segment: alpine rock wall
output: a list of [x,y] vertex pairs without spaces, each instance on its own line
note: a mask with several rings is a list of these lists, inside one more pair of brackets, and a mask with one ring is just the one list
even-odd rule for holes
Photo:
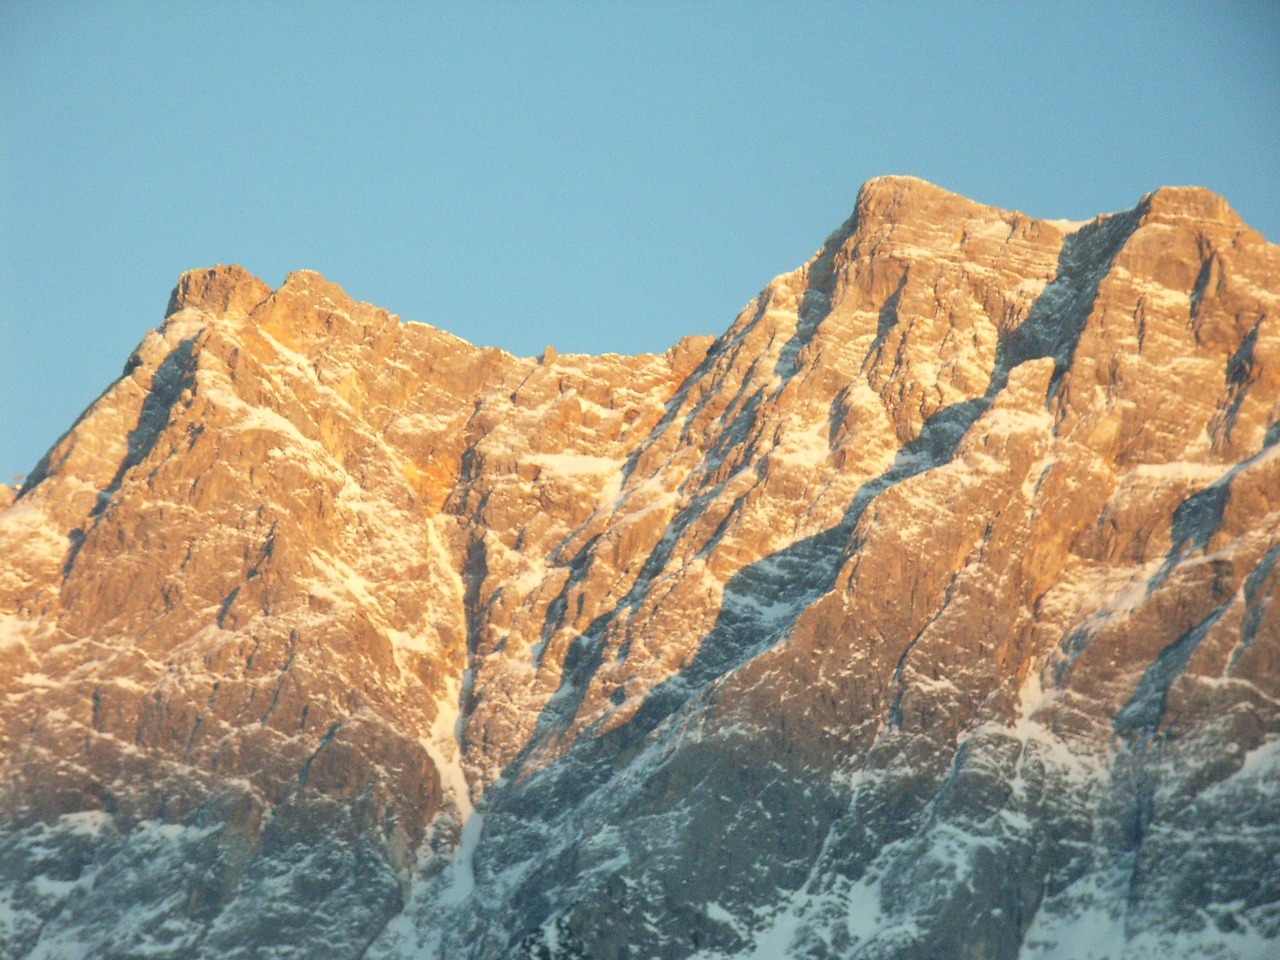
[[804,267],[773,280],[720,337],[689,337],[662,355],[513,357],[353,301],[316,273],[295,272],[275,291],[236,266],[189,272],[117,381],[55,445],[18,490],[0,489],[0,952],[21,960],[539,958],[1274,958],[1280,943],[1280,254],[1208,190],[1161,188],[1129,211],[1068,224],[985,207],[913,178],[881,177],[863,186],[852,215]]

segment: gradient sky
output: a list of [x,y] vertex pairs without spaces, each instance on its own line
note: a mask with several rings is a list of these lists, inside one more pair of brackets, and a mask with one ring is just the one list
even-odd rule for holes
[[1195,183],[1216,190],[1272,241],[1280,240],[1280,3],[592,3],[340,4],[35,3],[5,0],[0,18],[0,480],[25,472],[112,380],[145,332],[159,323],[175,278],[186,269],[236,261],[276,286],[293,268],[317,269],[358,298],[512,353],[662,350],[686,333],[718,333],[771,277],[800,265],[850,212],[859,184],[877,174],[910,173],[984,202],[1045,217],[1078,219],[1131,206],[1157,185]]

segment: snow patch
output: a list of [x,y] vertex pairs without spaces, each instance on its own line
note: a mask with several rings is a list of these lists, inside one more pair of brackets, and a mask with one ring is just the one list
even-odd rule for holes
[[1183,461],[1172,461],[1167,463],[1139,465],[1132,470],[1130,475],[1138,478],[1151,479],[1190,480],[1211,482],[1221,478],[1226,471],[1221,465],[1198,463]]
[[101,835],[113,822],[111,815],[102,810],[88,810],[63,815],[59,819],[59,824],[73,835],[95,837]]
[[1280,773],[1280,737],[1265,742],[1259,746],[1247,752],[1239,769],[1234,776],[1239,777],[1262,777],[1274,774]]
[[[831,450],[827,435],[829,430],[824,423],[820,425],[798,425],[797,429],[789,429],[783,434],[781,442],[769,453],[770,460],[778,459],[797,466],[815,467],[825,465],[830,457]],[[795,421],[788,421],[790,426]]]
[[430,647],[423,636],[388,627],[383,631],[395,648],[424,654],[430,652]]
[[457,906],[469,899],[475,889],[474,854],[482,832],[484,819],[482,814],[471,812],[461,830],[458,847],[443,874],[444,887],[437,901],[444,906]]
[[34,625],[16,616],[5,614],[0,614],[0,655],[13,656],[13,648],[19,648],[29,649],[27,639],[33,631]]
[[620,462],[613,458],[579,454],[562,454],[536,454],[528,457],[528,461],[534,465],[567,476],[601,475],[618,472],[621,466]]

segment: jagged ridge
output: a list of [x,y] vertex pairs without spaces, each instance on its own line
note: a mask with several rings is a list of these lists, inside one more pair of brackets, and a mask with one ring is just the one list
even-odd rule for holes
[[48,453],[0,521],[0,695],[4,695],[0,941],[13,956],[841,956],[1083,956],[1086,933],[1100,956],[1270,955],[1280,934],[1277,754],[1280,375],[1280,255],[1208,190],[1160,189],[1127,212],[1067,225],[982,206],[915,179],[890,177],[865,184],[853,214],[805,267],[774,280],[719,339],[690,338],[661,356],[516,358],[356,303],[315,273],[293,273],[276,292],[236,266],[184,274],[161,329],[147,336],[119,380]]

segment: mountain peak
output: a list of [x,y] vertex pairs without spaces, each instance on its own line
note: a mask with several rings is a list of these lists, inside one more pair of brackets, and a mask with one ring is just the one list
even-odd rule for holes
[[200,309],[213,314],[235,311],[247,314],[272,294],[271,287],[239,265],[219,265],[209,268],[189,270],[183,273],[171,293],[166,317],[188,308]]
[[327,279],[317,271],[302,269],[288,273],[284,281],[271,297],[277,305],[285,303],[293,304],[295,309],[309,309],[313,307],[322,312],[339,312],[350,316],[362,306],[338,284]]
[[16,499],[0,485],[0,956],[27,959],[78,956],[420,958],[863,956],[1045,958],[1106,929],[1099,956],[1274,957],[1280,933],[1280,421],[1280,248],[1231,225],[1229,207],[1208,190],[1164,187],[1127,212],[1064,228],[975,202],[913,177],[878,177],[862,187],[854,214],[814,260],[768,285],[718,340],[687,338],[662,355],[509,357],[357,302],[315,271],[291,272],[276,291],[235,264],[184,273],[169,306],[184,313],[147,336],[120,378],[52,448]]
[[895,221],[924,218],[932,220],[959,216],[971,216],[991,208],[914,176],[888,175],[869,179],[860,189],[856,206],[862,220]]
[[870,178],[859,189],[859,196],[885,196],[922,198],[943,196],[967,199],[962,196],[921,178],[912,175],[889,174]]
[[1219,222],[1234,225],[1242,225],[1241,219],[1222,196],[1206,188],[1197,186],[1163,186],[1143,197],[1138,206],[1144,222],[1158,222],[1184,219]]

